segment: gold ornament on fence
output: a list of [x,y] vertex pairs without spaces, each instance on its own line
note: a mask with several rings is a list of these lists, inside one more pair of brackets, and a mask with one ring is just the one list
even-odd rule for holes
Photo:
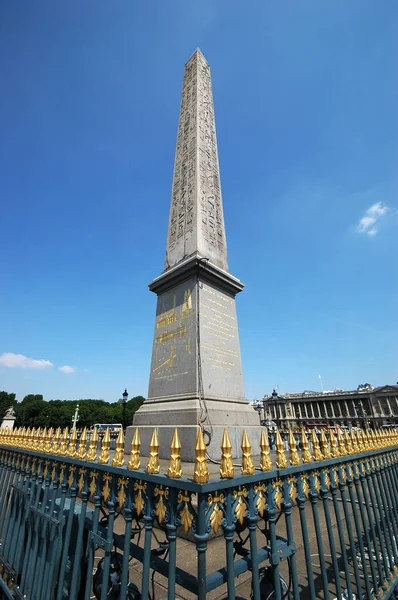
[[74,458],[76,457],[76,451],[77,435],[77,431],[75,427],[72,430],[69,443],[66,454],[67,457]]
[[158,451],[160,446],[158,438],[157,429],[155,428],[152,435],[149,448],[149,457],[146,468],[146,472],[152,474],[156,474],[160,472],[159,455]]
[[18,448],[19,446],[19,429],[14,429],[13,432],[13,443],[14,447]]
[[98,432],[96,427],[94,427],[90,438],[88,452],[87,450],[86,460],[92,462],[96,461],[97,457]]
[[241,467],[242,475],[250,475],[254,474],[255,470],[254,464],[251,452],[251,445],[248,438],[246,430],[244,430],[242,438],[241,446],[242,452],[242,465]]
[[345,430],[344,434],[346,449],[348,455],[354,454],[353,453],[353,449],[352,444],[351,437],[348,431],[349,430]]
[[16,447],[17,443],[17,430],[15,429],[13,429],[11,433],[11,443],[12,447]]
[[312,435],[311,439],[313,448],[313,453],[314,461],[319,461],[323,460],[323,456],[321,450],[320,452],[319,441],[314,428],[312,431]]
[[109,462],[110,456],[110,433],[109,428],[106,428],[105,434],[102,441],[101,448],[98,460],[99,464],[106,464]]
[[338,449],[341,456],[346,456],[347,454],[347,450],[345,444],[344,436],[342,430],[339,428],[337,431],[337,437]]
[[362,447],[363,451],[368,451],[369,449],[369,447],[367,433],[366,429],[364,429],[360,431],[360,432],[362,443]]
[[25,428],[24,439],[24,447],[25,449],[29,449],[30,441],[30,428],[28,427],[29,428]]
[[356,434],[354,430],[351,430],[350,434],[352,447],[352,452],[353,454],[357,454],[359,451]]
[[35,432],[34,438],[33,441],[33,446],[32,450],[33,450],[36,452],[40,452],[41,442],[41,434],[42,436],[41,428],[37,428]]
[[128,464],[128,469],[133,470],[138,470],[140,467],[140,442],[139,431],[136,427],[134,434],[131,445],[131,452]]
[[220,470],[220,474],[221,478],[226,478],[230,479],[234,477],[234,467],[232,461],[232,455],[231,453],[232,445],[229,438],[228,432],[225,427],[224,430],[221,445],[222,454],[221,459]]
[[286,468],[288,467],[288,463],[285,452],[284,448],[284,444],[281,437],[281,436],[278,429],[275,436],[276,454],[276,464],[277,468],[281,469]]
[[52,448],[52,454],[57,455],[58,453],[60,443],[61,439],[61,428],[59,427],[55,430]]
[[46,454],[51,453],[52,446],[53,432],[53,428],[50,428],[47,432],[44,445],[43,452],[48,453]]
[[60,443],[59,449],[57,453],[57,454],[62,456],[66,456],[69,434],[68,428],[66,426],[63,431]]
[[261,471],[272,471],[273,467],[272,462],[270,456],[270,451],[268,439],[268,434],[266,429],[262,428],[261,432],[260,443],[260,467]]
[[20,449],[24,449],[25,447],[25,440],[26,432],[25,428],[20,428],[19,441],[19,445]]
[[321,432],[320,441],[321,445],[321,449],[324,459],[328,459],[332,456],[330,451],[328,442],[325,433],[324,429],[322,429]]
[[289,451],[290,449],[289,458],[290,464],[293,466],[298,466],[301,462],[297,449],[295,438],[291,429],[289,432]]
[[118,466],[120,467],[124,465],[124,449],[125,441],[124,437],[123,428],[120,428],[120,430],[116,441],[116,445],[115,452],[113,457],[112,466]]
[[46,445],[47,437],[47,433],[45,428],[43,428],[41,432],[41,439],[40,441],[39,452],[46,452]]
[[302,428],[301,433],[301,455],[303,463],[310,463],[313,461],[309,446],[309,444],[304,428]]
[[170,448],[170,458],[168,470],[168,477],[173,478],[182,478],[181,457],[181,444],[177,428],[175,428]]
[[202,429],[199,426],[195,450],[195,456],[194,479],[195,483],[207,483],[209,479],[209,473],[207,464],[206,459],[206,446],[204,441]]
[[85,460],[86,456],[87,433],[87,429],[85,426],[84,428],[80,438],[79,445],[77,450],[76,457],[81,460]]
[[362,434],[362,430],[360,428],[358,431],[357,429],[356,435],[358,451],[360,452],[364,452],[365,450],[365,446],[363,440]]
[[332,458],[336,458],[340,456],[340,452],[339,452],[336,440],[336,438],[333,431],[331,429],[329,432],[330,449]]

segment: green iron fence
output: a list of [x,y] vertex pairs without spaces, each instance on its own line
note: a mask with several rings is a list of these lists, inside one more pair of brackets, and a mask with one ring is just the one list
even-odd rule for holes
[[123,432],[119,437],[111,465],[108,436],[99,444],[95,434],[87,445],[85,431],[77,444],[76,432],[30,431],[0,432],[0,597],[38,600],[142,598],[245,598],[282,600],[286,598],[363,599],[396,597],[398,566],[398,432],[351,432],[307,437],[303,430],[298,443],[290,432],[288,457],[278,433],[276,439],[276,457],[272,462],[265,428],[259,448],[259,458],[255,460],[246,433],[242,440],[242,463],[239,469],[233,465],[228,435],[225,430],[221,448],[220,477],[209,479],[203,435],[199,429],[192,478],[182,476],[178,432],[173,436],[168,474],[160,474],[157,433],[155,429],[146,466],[140,467],[140,444],[137,430],[125,465]]

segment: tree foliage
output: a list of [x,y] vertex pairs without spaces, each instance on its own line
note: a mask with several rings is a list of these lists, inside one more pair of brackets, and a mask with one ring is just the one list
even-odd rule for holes
[[[33,427],[71,427],[77,405],[79,405],[78,427],[90,427],[97,423],[123,423],[123,407],[120,402],[110,403],[103,400],[93,399],[67,400],[55,400],[45,401],[42,395],[29,394],[18,404],[15,398],[15,394],[9,394],[5,392],[0,392],[0,414],[4,416],[5,411],[13,405],[16,417],[16,426]],[[141,395],[132,398],[126,403],[125,414],[125,421],[126,425],[132,424],[134,414],[145,400]]]

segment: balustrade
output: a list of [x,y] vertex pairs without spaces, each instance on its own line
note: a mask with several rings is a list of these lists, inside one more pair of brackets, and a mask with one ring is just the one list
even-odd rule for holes
[[[195,463],[191,465],[191,478],[180,461],[181,444],[177,429],[171,442],[169,467],[162,474],[156,428],[151,439],[149,458],[141,459],[139,431],[135,431],[129,455],[125,457],[123,430],[119,435],[114,452],[110,450],[107,436],[100,442],[94,433],[88,441],[85,430],[78,441],[75,430],[0,430],[0,594],[7,598],[24,598],[35,600],[139,598],[155,600],[151,585],[155,573],[166,589],[169,600],[188,592],[203,600],[210,591],[225,589],[225,597],[268,598],[336,598],[387,598],[393,595],[398,575],[398,430],[345,432],[312,434],[311,447],[303,429],[298,450],[295,438],[290,431],[288,453],[278,431],[275,438],[276,454],[270,451],[267,432],[264,427],[257,453],[244,431],[240,466],[233,463],[228,433],[226,429],[221,444],[219,476],[210,478],[203,434],[198,428]],[[220,550],[207,560],[213,544]]]

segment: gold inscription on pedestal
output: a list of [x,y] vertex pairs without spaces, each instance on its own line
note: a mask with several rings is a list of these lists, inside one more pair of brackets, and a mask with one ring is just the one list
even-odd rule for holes
[[178,367],[178,357],[183,353],[191,353],[191,347],[189,330],[194,313],[192,298],[192,290],[189,288],[183,290],[183,301],[181,305],[177,306],[177,294],[173,294],[173,306],[171,309],[165,304],[161,305],[163,310],[156,320],[156,329],[161,331],[155,336],[154,353],[155,351],[152,367],[152,373],[156,374],[155,379],[166,379],[178,377],[188,374],[188,371],[179,372],[175,372]]
[[206,352],[206,357],[212,368],[226,371],[230,371],[239,366],[239,344],[237,338],[237,330],[236,317],[234,314],[234,300],[218,292],[211,289],[207,286],[203,286],[200,306],[201,308],[202,327],[206,332],[206,340],[202,342],[202,347]]

